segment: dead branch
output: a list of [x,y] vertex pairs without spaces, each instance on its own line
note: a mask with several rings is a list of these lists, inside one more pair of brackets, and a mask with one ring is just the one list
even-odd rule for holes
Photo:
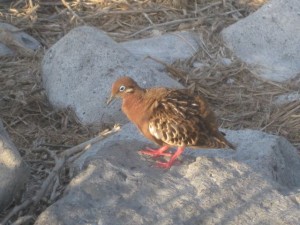
[[68,158],[77,153],[83,151],[81,150],[86,150],[90,148],[92,144],[93,144],[100,141],[117,132],[120,130],[120,126],[118,125],[117,125],[111,130],[102,132],[100,135],[89,140],[71,148],[64,151],[59,155],[66,157],[67,158]]
[[34,219],[35,218],[31,215],[27,215],[29,216],[24,216],[20,217],[13,223],[10,225],[23,225],[29,223],[29,221],[33,221]]

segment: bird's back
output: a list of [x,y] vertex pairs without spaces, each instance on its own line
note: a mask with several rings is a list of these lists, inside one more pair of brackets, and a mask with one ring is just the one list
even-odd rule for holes
[[145,95],[145,100],[151,104],[150,108],[151,112],[147,126],[150,133],[153,137],[154,141],[161,145],[166,144],[172,146],[184,146],[204,148],[225,148],[227,147],[234,148],[224,137],[224,135],[219,131],[214,113],[210,109],[204,98],[200,96],[194,96],[190,94],[185,90],[179,90],[163,88],[148,89]]

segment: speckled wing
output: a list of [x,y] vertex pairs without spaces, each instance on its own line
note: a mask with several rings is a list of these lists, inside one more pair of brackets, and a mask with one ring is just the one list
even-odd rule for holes
[[[223,140],[219,140],[219,136],[214,134],[213,130],[217,130],[217,128],[211,127],[209,123],[205,120],[211,116],[207,114],[213,113],[202,107],[208,107],[204,101],[203,103],[201,98],[192,96],[181,90],[169,90],[166,95],[158,100],[149,121],[149,132],[160,142],[173,146],[194,146],[206,148],[223,148],[228,146]],[[213,121],[212,126],[216,123]],[[212,116],[214,120],[214,115],[212,115]]]

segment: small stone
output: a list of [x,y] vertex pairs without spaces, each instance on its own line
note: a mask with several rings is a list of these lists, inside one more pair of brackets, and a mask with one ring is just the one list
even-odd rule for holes
[[[29,49],[34,51],[40,48],[41,44],[35,39],[33,37],[22,31],[17,31],[20,30],[16,27],[12,25],[5,23],[0,23],[0,31],[2,30],[11,32],[12,35],[11,35],[17,43],[24,47],[24,49]],[[0,42],[0,56],[11,56],[15,54],[15,52],[13,51],[7,46]]]
[[208,66],[206,63],[196,62],[194,62],[193,65],[194,68],[201,69]]
[[157,36],[161,36],[162,34],[163,33],[159,30],[156,29],[152,30],[152,32],[151,32],[154,37]]
[[5,82],[5,86],[10,88],[11,87],[15,86],[16,85],[16,81],[12,79],[10,79]]
[[228,66],[230,66],[232,64],[232,60],[228,58],[221,58],[220,61],[223,65]]
[[234,84],[235,82],[236,81],[232,78],[230,78],[225,82],[228,84]]
[[288,103],[295,101],[300,101],[300,92],[292,92],[290,93],[289,93],[277,96],[274,100],[274,103],[278,105],[280,105]]

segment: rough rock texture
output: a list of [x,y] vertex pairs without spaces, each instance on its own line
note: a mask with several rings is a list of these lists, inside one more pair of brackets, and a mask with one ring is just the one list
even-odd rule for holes
[[300,71],[300,15],[300,0],[271,0],[253,14],[241,20],[222,31],[223,38],[228,46],[239,58],[248,63],[259,67],[256,71],[259,75],[266,79],[282,82],[295,77]]
[[63,198],[48,208],[36,221],[36,225],[59,224],[69,225],[84,224],[101,224],[105,225],[124,224],[189,224],[193,225],[238,224],[287,224],[294,225],[300,223],[300,194],[299,190],[300,184],[300,159],[295,149],[285,139],[260,132],[248,130],[242,131],[226,131],[228,139],[237,145],[237,152],[230,150],[193,150],[185,152],[184,158],[169,170],[165,170],[151,166],[155,164],[151,160],[137,154],[137,150],[149,146],[149,142],[140,136],[136,129],[131,123],[123,127],[121,132],[93,146],[74,164],[75,173],[79,173],[72,181],[68,187]]
[[86,124],[117,123],[123,123],[127,120],[120,110],[120,102],[107,106],[106,101],[110,94],[112,83],[120,76],[129,75],[137,81],[140,85],[145,87],[163,85],[161,86],[181,87],[178,83],[166,75],[151,68],[141,60],[139,60],[121,46],[115,42],[103,32],[93,27],[84,26],[76,28],[71,31],[48,50],[46,53],[42,63],[42,73],[43,83],[48,97],[51,103],[57,107],[72,107],[80,120]]
[[[15,32],[20,29],[12,25],[4,23],[0,23],[0,35],[2,35],[1,30],[7,31],[11,31],[13,32],[12,35],[15,40],[18,43],[25,48],[31,49],[32,50],[36,50],[41,46],[39,42],[31,36],[27,34],[24,32]],[[11,49],[2,43],[0,41],[0,56],[10,56],[15,54]]]
[[19,198],[21,193],[25,187],[26,182],[29,175],[29,170],[27,166],[22,160],[17,149],[11,141],[3,126],[2,122],[0,120],[0,212],[11,204],[13,200]]
[[157,70],[163,71],[165,67],[161,64],[153,60],[145,57],[150,56],[154,58],[170,64],[177,60],[182,60],[187,59],[193,56],[197,52],[200,47],[201,43],[197,34],[193,32],[174,32],[158,36],[148,38],[130,41],[120,43],[122,46],[138,58],[144,60],[149,64],[153,65]]

